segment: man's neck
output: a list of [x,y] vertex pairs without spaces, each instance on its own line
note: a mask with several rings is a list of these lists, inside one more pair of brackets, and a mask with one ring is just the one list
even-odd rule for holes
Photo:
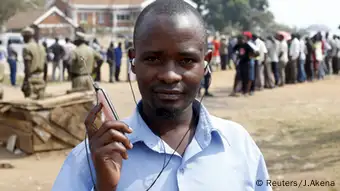
[[141,114],[143,119],[149,127],[156,135],[161,136],[165,134],[170,131],[181,128],[189,128],[192,124],[192,122],[194,114],[192,104],[181,113],[170,119],[164,118],[157,116],[155,111],[154,111],[145,104],[142,104],[140,111]]

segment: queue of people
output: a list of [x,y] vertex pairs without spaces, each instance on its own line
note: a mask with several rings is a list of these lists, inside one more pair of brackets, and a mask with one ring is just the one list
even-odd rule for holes
[[[270,89],[278,87],[282,87],[286,84],[292,84],[308,82],[312,82],[316,80],[322,80],[327,75],[338,75],[340,68],[340,37],[335,35],[331,39],[328,32],[323,36],[321,32],[302,38],[298,33],[290,35],[286,33],[279,32],[273,36],[269,36],[265,39],[246,30],[243,34],[236,37],[231,37],[228,43],[225,36],[221,36],[219,42],[216,37],[211,42],[208,48],[213,49],[213,58],[211,64],[212,68],[216,70],[224,70],[231,69],[231,63],[234,63],[234,68],[236,69],[236,73],[232,92],[229,96],[239,96],[241,92],[244,96],[253,95],[255,91],[264,89],[265,88]],[[204,85],[206,91],[206,95],[212,96]]]

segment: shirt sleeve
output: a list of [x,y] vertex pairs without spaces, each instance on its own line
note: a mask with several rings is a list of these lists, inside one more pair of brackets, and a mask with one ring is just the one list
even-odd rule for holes
[[23,50],[23,59],[26,60],[32,60],[32,55],[30,50],[28,49],[26,48],[28,47],[24,47]]
[[256,177],[256,181],[255,186],[256,184],[255,191],[272,191],[272,189],[270,185],[269,184],[269,180],[270,182],[269,176],[265,162],[263,155],[261,153],[258,164]]

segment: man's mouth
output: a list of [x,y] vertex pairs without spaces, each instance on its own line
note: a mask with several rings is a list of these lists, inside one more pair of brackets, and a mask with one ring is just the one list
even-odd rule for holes
[[161,100],[174,101],[180,99],[180,98],[183,94],[184,93],[178,90],[158,90],[154,91],[154,92],[159,99]]

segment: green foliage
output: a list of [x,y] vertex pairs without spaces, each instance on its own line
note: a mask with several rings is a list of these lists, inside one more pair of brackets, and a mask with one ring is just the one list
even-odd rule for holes
[[214,26],[216,30],[223,31],[227,31],[231,28],[237,27],[235,30],[252,30],[257,28],[264,29],[270,24],[274,22],[274,16],[268,9],[269,5],[267,0],[194,0],[194,2],[198,4],[198,9],[202,14],[205,10],[209,12],[203,16],[208,24]]

